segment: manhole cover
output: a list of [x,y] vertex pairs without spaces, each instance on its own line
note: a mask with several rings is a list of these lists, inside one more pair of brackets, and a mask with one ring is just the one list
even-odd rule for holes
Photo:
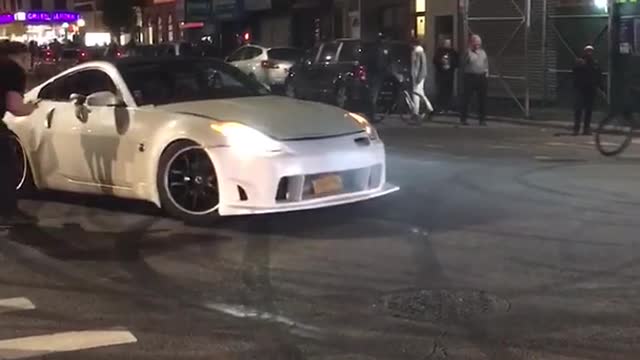
[[384,308],[396,316],[422,321],[456,321],[467,320],[482,315],[494,313],[504,313],[510,311],[510,303],[506,300],[483,291],[471,290],[442,290],[418,290],[399,292],[387,295],[382,298]]

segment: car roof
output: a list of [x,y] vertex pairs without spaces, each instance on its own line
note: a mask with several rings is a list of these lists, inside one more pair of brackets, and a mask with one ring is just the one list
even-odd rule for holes
[[212,62],[225,63],[219,59],[207,57],[189,56],[133,56],[131,57],[116,58],[106,59],[106,61],[116,66],[140,65],[157,63],[158,64],[164,64],[168,63],[186,61],[184,62],[203,61],[208,61]]

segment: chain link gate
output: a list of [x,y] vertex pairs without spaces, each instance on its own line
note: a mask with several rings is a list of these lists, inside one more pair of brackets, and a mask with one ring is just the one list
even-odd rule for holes
[[479,34],[483,39],[483,44],[489,57],[490,69],[489,96],[494,97],[511,99],[526,118],[530,117],[531,91],[530,87],[531,63],[531,53],[530,48],[532,0],[463,0],[463,32],[465,39],[471,34]]

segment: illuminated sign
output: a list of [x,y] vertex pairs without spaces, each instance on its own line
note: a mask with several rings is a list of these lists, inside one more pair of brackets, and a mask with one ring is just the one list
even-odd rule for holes
[[13,22],[14,20],[13,14],[7,13],[2,13],[4,14],[0,14],[0,24],[7,24]]
[[35,11],[31,11],[29,12],[18,12],[14,14],[2,14],[0,18],[0,23],[5,23],[10,22],[4,18],[11,18],[15,21],[25,21],[29,23],[47,23],[51,22],[58,23],[70,23],[79,21],[80,17],[79,13],[71,12],[63,12],[65,11],[57,12]]
[[26,20],[29,22],[50,22],[52,18],[51,19],[51,15],[49,12],[35,11],[31,11],[26,14]]
[[52,21],[57,22],[74,22],[79,20],[79,15],[78,13],[68,12],[55,12],[53,13],[52,14]]

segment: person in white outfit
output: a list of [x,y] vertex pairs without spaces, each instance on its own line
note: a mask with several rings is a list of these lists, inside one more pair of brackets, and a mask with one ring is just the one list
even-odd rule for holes
[[418,40],[414,39],[412,43],[413,47],[411,57],[411,74],[413,97],[413,108],[414,120],[420,121],[420,110],[422,102],[424,102],[429,113],[433,112],[433,108],[429,100],[425,94],[425,82],[427,75],[427,57],[424,49]]

